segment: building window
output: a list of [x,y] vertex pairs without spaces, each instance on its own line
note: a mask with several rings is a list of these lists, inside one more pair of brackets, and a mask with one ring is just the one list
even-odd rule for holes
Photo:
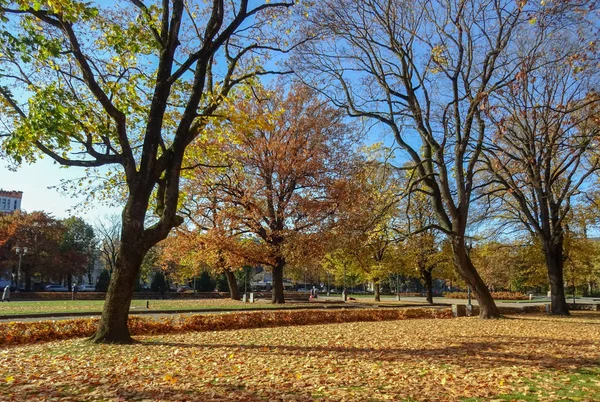
[[17,208],[17,200],[14,200],[14,208],[12,209],[16,210]]

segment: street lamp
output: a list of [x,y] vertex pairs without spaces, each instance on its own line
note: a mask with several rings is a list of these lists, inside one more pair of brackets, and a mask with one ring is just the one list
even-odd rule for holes
[[[468,285],[467,299],[468,299],[467,305],[467,309],[472,312],[472,304],[471,291],[471,287],[472,286]],[[472,243],[472,239],[467,239],[467,245],[466,243],[467,249],[467,255],[470,259],[470,254],[473,246]]]
[[20,286],[21,273],[22,257],[28,252],[28,248],[26,247],[20,248],[22,247],[17,246],[15,249],[16,254],[19,256],[19,261],[17,273],[17,278],[16,283],[17,291],[19,290]]
[[343,266],[343,293],[342,298],[345,303],[347,301],[347,297],[346,278],[346,264],[344,261]]

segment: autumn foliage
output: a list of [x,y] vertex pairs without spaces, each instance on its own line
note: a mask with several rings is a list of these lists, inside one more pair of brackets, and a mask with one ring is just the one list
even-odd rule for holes
[[[525,300],[529,298],[528,296],[522,293],[514,292],[491,292],[493,299],[498,300]],[[465,292],[448,292],[443,294],[446,298],[461,299],[467,299],[469,295]]]
[[[327,311],[303,310],[266,312],[245,312],[226,314],[183,316],[159,320],[136,317],[129,317],[129,328],[132,335],[143,335],[177,333],[192,331],[215,331],[286,326],[371,321],[400,320],[418,318],[448,318],[452,316],[449,309],[371,309],[348,310]],[[55,321],[25,322],[8,322],[0,328],[0,344],[23,344],[91,336],[95,332],[98,322],[97,318]]]

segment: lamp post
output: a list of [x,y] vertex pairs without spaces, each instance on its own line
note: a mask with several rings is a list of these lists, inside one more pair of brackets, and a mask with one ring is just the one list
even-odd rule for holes
[[[468,285],[467,298],[468,302],[467,303],[467,309],[469,313],[468,315],[472,315],[470,313],[472,310],[472,306],[471,289],[470,285]],[[470,255],[472,248],[472,239],[468,239],[467,244],[467,254],[470,259]]]
[[28,248],[26,247],[20,248],[22,247],[17,246],[15,249],[16,254],[19,256],[19,262],[18,266],[17,275],[16,285],[17,291],[19,291],[20,285],[21,273],[22,257],[28,252]]
[[347,301],[347,297],[346,278],[346,264],[344,261],[343,268],[343,289],[342,298],[344,302]]

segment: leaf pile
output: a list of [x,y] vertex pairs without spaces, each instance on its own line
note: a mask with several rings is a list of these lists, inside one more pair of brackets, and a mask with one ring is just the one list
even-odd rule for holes
[[[491,292],[493,299],[498,300],[528,300],[529,298],[528,296],[522,293],[516,292],[509,292],[503,291],[505,292]],[[448,292],[444,293],[444,298],[457,299],[467,299],[469,295],[465,292]],[[474,298],[474,295],[471,296]]]
[[132,345],[92,345],[81,339],[33,345],[6,347],[0,351],[0,401],[76,401],[91,400],[114,401],[310,401],[314,400],[333,401],[460,401],[520,400],[537,401],[579,400],[584,401],[600,400],[600,313],[577,313],[571,318],[556,318],[539,315],[516,316],[499,320],[480,320],[476,318],[462,318],[450,320],[422,319],[203,332],[140,337],[140,343]]
[[[451,312],[447,309],[363,309],[359,310],[336,310],[332,311],[316,310],[262,311],[207,315],[177,316],[173,318],[157,319],[134,317],[129,317],[129,324],[130,332],[134,335],[163,334],[191,331],[208,331],[285,326],[366,321],[398,320],[416,318],[451,318]],[[0,344],[21,344],[91,336],[96,328],[99,318],[89,318],[54,321],[24,322],[10,322],[0,326]]]

